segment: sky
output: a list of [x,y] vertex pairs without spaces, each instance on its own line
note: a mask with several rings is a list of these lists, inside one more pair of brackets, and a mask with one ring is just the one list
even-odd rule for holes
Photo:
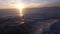
[[50,3],[55,2],[59,2],[60,0],[0,0],[0,4],[13,4],[20,3],[20,2],[29,4],[32,3],[43,3],[47,2]]
[[[60,0],[0,0],[0,7],[1,7],[5,6],[4,7],[11,5],[9,4],[15,4],[22,3],[30,5],[33,5],[38,4],[36,5],[41,4],[45,4],[49,3],[60,2]],[[4,6],[2,6],[2,5],[3,5]]]

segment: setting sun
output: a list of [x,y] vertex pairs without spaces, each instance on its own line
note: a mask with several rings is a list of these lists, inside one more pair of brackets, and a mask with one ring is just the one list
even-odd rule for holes
[[24,8],[24,4],[17,4],[17,8],[22,9]]

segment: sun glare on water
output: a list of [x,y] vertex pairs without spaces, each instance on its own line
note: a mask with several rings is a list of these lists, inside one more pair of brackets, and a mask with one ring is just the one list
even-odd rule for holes
[[20,24],[23,24],[24,22],[24,20],[22,20],[23,19],[24,13],[23,15],[23,10],[25,7],[25,5],[21,3],[20,4],[16,4],[16,7],[19,11],[19,15],[20,15],[22,21],[21,22]]
[[17,8],[19,9],[20,17],[24,16],[23,15],[23,9],[25,8],[24,5],[25,4],[19,3],[21,4],[17,4]]

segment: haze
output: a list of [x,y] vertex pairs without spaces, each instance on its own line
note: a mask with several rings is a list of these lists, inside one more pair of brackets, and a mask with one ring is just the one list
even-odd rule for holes
[[0,9],[2,9],[6,8],[4,9],[9,8],[15,8],[15,6],[14,5],[19,3],[23,3],[28,7],[38,7],[51,6],[60,6],[59,3],[60,5],[60,0],[0,0]]

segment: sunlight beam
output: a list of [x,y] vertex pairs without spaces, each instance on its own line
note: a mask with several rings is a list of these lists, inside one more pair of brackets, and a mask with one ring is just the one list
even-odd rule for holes
[[23,11],[22,11],[24,7],[25,9],[24,5],[25,4],[19,3],[21,4],[17,4],[17,8],[19,9],[20,17],[24,16],[23,15]]

